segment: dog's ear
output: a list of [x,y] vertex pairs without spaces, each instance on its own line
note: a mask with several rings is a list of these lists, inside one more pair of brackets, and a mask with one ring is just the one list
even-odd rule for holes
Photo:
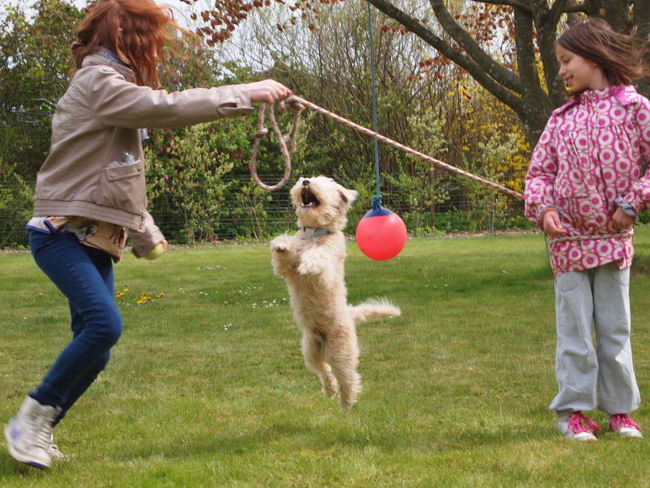
[[341,199],[345,204],[350,205],[356,200],[358,196],[358,191],[342,188],[344,189],[339,189],[339,192]]

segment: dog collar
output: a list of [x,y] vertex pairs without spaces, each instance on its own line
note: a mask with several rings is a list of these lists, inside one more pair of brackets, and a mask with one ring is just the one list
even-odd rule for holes
[[303,227],[302,229],[305,234],[309,237],[315,238],[317,237],[321,237],[333,233],[332,231],[326,228],[313,228]]

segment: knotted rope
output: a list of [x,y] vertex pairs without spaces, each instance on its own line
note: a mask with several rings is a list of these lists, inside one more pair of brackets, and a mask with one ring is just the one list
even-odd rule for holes
[[[400,143],[362,126],[297,96],[291,96],[285,102],[294,107],[307,107],[339,122],[349,128],[423,159],[435,165],[451,172],[465,176],[473,180],[491,187],[504,193],[519,199],[523,199],[523,195],[513,190],[443,162]],[[280,146],[285,164],[285,174],[281,182],[271,187],[262,183],[257,176],[255,159],[260,140],[269,131],[264,126],[264,118],[265,104],[261,104],[258,120],[258,129],[253,146],[250,168],[256,183],[267,190],[275,190],[282,187],[288,179],[290,171],[290,155],[287,149],[282,135],[275,120],[272,105],[270,112],[270,117],[274,132],[280,142]],[[295,132],[299,116],[295,116],[292,132]]]
[[[260,105],[258,116],[258,129],[254,137],[254,139],[249,167],[253,180],[261,187],[269,191],[273,191],[282,188],[287,182],[290,176],[291,170],[291,155],[296,149],[295,141],[300,115],[304,107],[294,103],[290,105],[295,112],[291,128],[288,134],[282,134],[275,117],[273,105],[264,103]],[[284,164],[284,174],[281,180],[275,185],[267,185],[261,181],[257,173],[257,154],[261,140],[267,135],[269,131],[265,126],[265,112],[268,104],[269,110],[269,117],[273,131],[279,143]]]

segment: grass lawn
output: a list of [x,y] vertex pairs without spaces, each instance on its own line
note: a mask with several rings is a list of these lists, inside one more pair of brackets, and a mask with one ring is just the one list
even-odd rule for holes
[[[646,440],[625,440],[605,432],[596,443],[586,445],[567,441],[556,432],[552,413],[546,408],[555,393],[553,284],[542,235],[411,240],[400,257],[384,263],[368,260],[350,243],[346,270],[350,302],[357,302],[369,296],[387,296],[402,308],[403,317],[360,325],[362,392],[358,406],[346,413],[320,393],[318,381],[303,365],[298,330],[293,325],[284,282],[272,275],[268,246],[258,245],[173,250],[155,263],[128,257],[116,267],[116,287],[119,292],[126,327],[109,367],[54,433],[61,451],[74,457],[45,473],[14,463],[4,448],[0,450],[0,487],[172,487],[333,487],[650,486],[650,449]],[[69,339],[67,303],[26,254],[0,255],[0,422],[5,423]],[[632,277],[633,341],[636,371],[643,399],[650,398],[650,229],[640,228],[636,240],[641,272]],[[650,430],[650,409],[646,402],[634,417]],[[593,418],[604,426],[606,415],[593,411]]]

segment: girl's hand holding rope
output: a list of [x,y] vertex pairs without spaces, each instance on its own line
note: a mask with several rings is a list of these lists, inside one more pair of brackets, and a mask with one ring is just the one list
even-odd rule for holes
[[249,83],[246,85],[251,102],[254,103],[260,102],[272,104],[276,101],[282,100],[294,94],[292,91],[283,85],[271,79]]
[[621,207],[618,207],[614,214],[612,218],[612,226],[617,232],[630,231],[634,225],[635,219],[631,216],[625,213]]
[[551,209],[546,211],[543,217],[542,224],[542,228],[545,233],[552,239],[562,237],[567,235],[568,231],[564,229],[560,221],[558,211]]

